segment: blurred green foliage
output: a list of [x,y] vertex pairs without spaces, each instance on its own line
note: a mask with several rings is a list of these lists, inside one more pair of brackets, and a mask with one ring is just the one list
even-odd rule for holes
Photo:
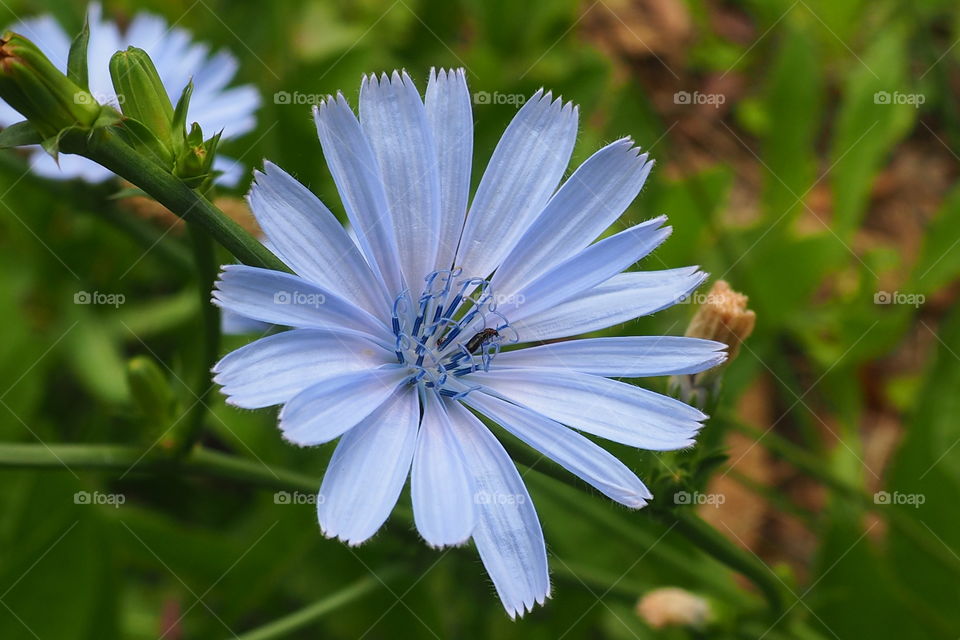
[[[240,80],[260,86],[265,98],[256,132],[223,145],[225,153],[253,166],[268,157],[307,184],[338,214],[342,212],[305,104],[275,104],[273,93],[312,95],[342,91],[355,104],[361,73],[405,67],[423,88],[430,66],[465,66],[472,91],[527,96],[543,85],[581,105],[581,131],[575,163],[606,142],[630,134],[660,162],[624,223],[665,213],[676,231],[645,267],[660,268],[698,264],[747,294],[758,315],[757,331],[728,372],[720,415],[735,415],[738,399],[760,378],[769,379],[778,432],[793,440],[832,476],[870,497],[875,489],[925,497],[923,504],[880,505],[875,516],[848,495],[829,490],[809,525],[816,548],[804,571],[783,564],[774,568],[792,594],[787,616],[770,615],[758,594],[662,520],[616,507],[574,481],[559,482],[545,460],[526,476],[548,540],[554,587],[553,600],[516,623],[505,617],[473,549],[433,552],[418,540],[409,520],[397,514],[372,542],[355,549],[321,538],[311,504],[278,504],[272,490],[180,471],[113,473],[67,468],[57,471],[0,470],[0,637],[56,639],[157,638],[164,624],[183,618],[167,638],[230,638],[316,602],[390,567],[401,569],[365,594],[288,637],[354,638],[494,637],[499,638],[956,638],[960,633],[960,524],[960,434],[960,317],[951,288],[960,274],[960,192],[953,188],[921,229],[915,256],[890,239],[865,245],[876,181],[905,143],[920,137],[945,153],[953,176],[960,135],[957,101],[960,11],[948,0],[919,3],[850,0],[688,1],[696,32],[680,58],[619,59],[603,44],[611,39],[592,19],[622,10],[623,2],[432,0],[239,3],[226,0],[107,2],[107,11],[125,17],[140,9],[155,11],[241,58]],[[0,347],[0,441],[28,443],[119,443],[151,448],[175,419],[196,401],[190,379],[200,353],[199,304],[184,237],[133,219],[110,198],[117,186],[50,183],[24,172],[23,159],[6,152],[0,160],[0,304],[5,316]],[[205,444],[319,479],[333,448],[298,450],[280,440],[273,411],[240,412],[213,395]],[[653,82],[668,96],[730,73],[745,83],[722,117],[704,117],[708,128],[733,146],[707,150],[709,163],[691,163],[671,109],[654,99]],[[681,586],[709,598],[718,615],[709,636],[682,630],[653,631],[633,611],[641,593],[663,585]],[[902,418],[903,438],[886,473],[867,467],[862,435],[875,414],[866,379],[878,376],[882,403]],[[610,449],[648,478],[662,476],[664,468],[688,469],[718,452],[714,447],[661,456],[611,445]],[[475,180],[517,106],[476,103]],[[133,400],[128,383],[128,360],[142,358],[171,388],[160,407]],[[77,31],[85,8],[73,0],[49,0],[44,7],[12,1],[0,10],[4,24],[43,8]],[[889,353],[925,335],[933,357],[893,380],[883,376]],[[607,333],[681,333],[693,309],[680,306]],[[747,165],[755,171],[756,216],[735,225],[728,216]],[[728,37],[709,17],[722,8],[751,25],[746,41]],[[927,297],[928,305],[876,304],[875,295],[891,289]],[[75,294],[95,291],[125,296],[120,307],[75,304]],[[123,494],[120,506],[76,504],[77,491]],[[921,106],[878,102],[878,92],[924,95]],[[826,191],[830,205],[814,211],[810,195]],[[908,203],[900,215],[920,218]],[[224,352],[246,341],[231,337]]]

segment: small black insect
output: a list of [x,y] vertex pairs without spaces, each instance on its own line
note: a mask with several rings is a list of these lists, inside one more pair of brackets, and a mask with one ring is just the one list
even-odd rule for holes
[[467,351],[472,354],[475,354],[486,342],[495,337],[499,337],[499,334],[497,330],[492,328],[485,328],[477,333],[467,342],[466,347]]

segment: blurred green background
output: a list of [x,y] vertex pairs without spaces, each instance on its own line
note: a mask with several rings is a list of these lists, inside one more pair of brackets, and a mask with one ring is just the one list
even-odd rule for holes
[[[264,97],[257,130],[223,149],[252,167],[268,157],[311,187],[338,214],[342,211],[320,152],[308,105],[275,103],[274,93],[326,94],[340,89],[355,104],[361,73],[406,68],[423,90],[430,66],[465,66],[475,99],[475,181],[522,96],[544,86],[581,105],[576,163],[604,143],[629,134],[659,161],[646,188],[620,225],[666,213],[676,231],[645,267],[662,268],[697,264],[749,296],[757,328],[725,375],[723,400],[696,451],[665,456],[609,445],[628,465],[650,478],[676,466],[685,484],[723,499],[698,509],[725,537],[766,561],[789,592],[787,615],[769,612],[751,584],[704,553],[662,519],[617,507],[572,479],[560,483],[547,461],[525,474],[548,539],[554,598],[516,623],[506,617],[472,548],[436,552],[419,542],[402,505],[379,536],[356,550],[321,537],[309,503],[333,447],[297,450],[280,439],[274,411],[238,412],[213,392],[203,445],[259,468],[262,483],[160,462],[163,433],[195,404],[200,300],[183,234],[113,198],[117,184],[50,183],[24,172],[23,156],[7,151],[0,160],[0,441],[31,445],[48,458],[59,443],[117,443],[146,453],[106,471],[65,464],[29,470],[22,450],[0,447],[0,639],[232,638],[322,601],[332,609],[284,638],[955,638],[960,636],[960,316],[960,192],[955,185],[960,144],[960,9],[950,0],[586,1],[428,0],[240,3],[223,0],[107,1],[104,11],[122,21],[146,8],[240,58],[239,80],[260,86]],[[715,614],[709,629],[653,628],[634,609],[644,592],[677,585],[707,599]],[[130,397],[127,362],[138,355],[153,361],[169,389],[168,404],[150,413]],[[42,4],[7,0],[0,9],[0,23],[48,10],[73,32],[82,25],[83,2],[52,0]],[[682,334],[695,307],[683,304],[610,332]],[[124,295],[122,306],[74,304],[78,291]],[[122,496],[123,504],[81,504],[87,496]],[[223,352],[248,339],[230,338]]]

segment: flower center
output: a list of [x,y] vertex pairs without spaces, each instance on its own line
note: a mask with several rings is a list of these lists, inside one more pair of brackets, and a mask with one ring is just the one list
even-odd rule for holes
[[426,388],[436,388],[441,395],[459,397],[472,390],[456,379],[466,374],[480,370],[488,370],[501,345],[510,335],[509,321],[496,310],[496,298],[491,291],[487,280],[480,278],[462,278],[460,269],[435,271],[426,276],[424,290],[415,302],[408,289],[395,298],[392,316],[392,326],[396,341],[395,352],[399,363],[408,366],[411,371],[411,382]]

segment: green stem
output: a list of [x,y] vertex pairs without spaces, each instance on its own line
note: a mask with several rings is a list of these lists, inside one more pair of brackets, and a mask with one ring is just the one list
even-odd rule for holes
[[785,587],[773,571],[755,555],[737,546],[713,527],[690,510],[685,508],[673,510],[653,510],[655,514],[664,522],[672,526],[695,544],[698,548],[751,580],[765,596],[773,612],[780,613],[785,610]]
[[281,637],[303,628],[327,614],[364,596],[382,586],[384,582],[399,573],[394,566],[380,571],[377,576],[369,576],[359,580],[345,588],[302,609],[249,632],[241,634],[235,640],[268,640]]
[[180,217],[201,227],[243,263],[253,266],[283,271],[288,271],[286,266],[257,240],[205,198],[191,189],[183,182],[148,158],[136,152],[108,129],[97,129],[89,135],[83,133],[64,137],[64,151],[80,154],[93,160],[140,188]]
[[218,269],[214,246],[210,238],[202,230],[191,224],[188,229],[194,253],[199,282],[202,348],[198,358],[193,390],[194,402],[184,422],[184,430],[175,436],[173,454],[178,457],[186,454],[199,440],[202,434],[206,414],[208,410],[207,402],[211,392],[210,371],[218,358],[220,345],[220,318],[216,307],[207,299],[217,277]]
[[131,469],[136,472],[174,470],[200,475],[234,480],[261,487],[316,492],[320,485],[320,479],[307,476],[288,470],[267,465],[263,463],[199,447],[195,448],[182,460],[173,460],[167,457],[146,455],[141,447],[122,445],[53,444],[49,445],[35,444],[3,443],[0,447],[0,468],[75,470],[81,469],[110,470],[125,472]]

